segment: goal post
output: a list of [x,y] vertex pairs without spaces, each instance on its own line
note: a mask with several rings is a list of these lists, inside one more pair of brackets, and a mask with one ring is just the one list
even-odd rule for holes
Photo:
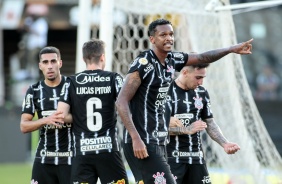
[[[224,174],[220,175],[222,183],[254,183],[259,184],[272,183],[269,178],[269,172],[274,173],[276,181],[282,180],[282,160],[265,127],[254,101],[248,84],[245,75],[240,55],[231,54],[214,63],[209,66],[207,76],[203,85],[208,89],[211,97],[212,109],[216,121],[226,138],[232,142],[238,143],[242,150],[233,155],[227,155],[224,151],[218,144],[203,133],[203,146],[207,161],[208,169],[212,174],[214,168],[219,169]],[[156,1],[146,0],[114,0],[114,9],[124,12],[127,18],[126,24],[118,25],[114,26],[113,42],[112,49],[113,53],[112,58],[112,71],[126,75],[132,60],[142,51],[151,48],[148,35],[148,24],[154,19],[158,17],[163,17],[168,19],[173,23],[175,34],[175,41],[174,50],[188,52],[201,52],[218,48],[226,47],[245,40],[237,40],[232,15],[230,10],[220,11],[205,11],[206,5],[211,1],[207,0],[199,0],[195,1],[189,0],[178,0],[174,1],[160,0]],[[229,0],[220,0],[225,6],[230,5]]]

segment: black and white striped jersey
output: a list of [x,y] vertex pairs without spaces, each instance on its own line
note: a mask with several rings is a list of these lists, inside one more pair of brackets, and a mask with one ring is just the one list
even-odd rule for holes
[[[185,127],[189,126],[194,122],[198,120],[204,120],[210,118],[214,118],[211,109],[210,98],[208,92],[204,87],[200,86],[193,90],[185,90],[179,87],[174,81],[171,85],[168,94],[168,99],[167,104],[171,111],[171,115],[180,119]],[[175,158],[176,163],[202,164],[206,163],[205,162],[203,152],[200,132],[190,135],[186,135],[170,136],[170,141],[167,147],[167,154],[169,158]]]
[[[72,128],[71,124],[64,124],[61,128],[57,128],[53,125],[46,125],[40,128],[39,131],[40,137],[36,153],[35,160],[36,162],[40,162],[44,164],[53,164],[57,165],[62,164],[66,164],[71,165],[72,149]],[[59,85],[55,87],[50,87],[46,85],[44,81],[40,81],[30,86],[26,93],[26,95],[22,105],[22,113],[26,113],[30,114],[34,116],[37,112],[38,118],[42,118],[48,116],[56,111],[60,95],[61,90],[66,79],[66,77],[62,76],[62,79]]]
[[60,101],[64,102],[70,105],[70,109],[73,119],[73,131],[75,152],[74,155],[80,155],[97,154],[105,152],[119,151],[117,126],[116,128],[117,118],[115,103],[116,99],[123,84],[123,77],[117,73],[100,70],[87,70],[68,77],[63,89],[62,89]]
[[[153,50],[143,51],[131,64],[128,74],[137,71],[138,71],[141,79],[141,84],[130,102],[130,107],[134,124],[141,138],[145,144],[150,144],[165,145],[167,139],[168,133],[168,126],[166,126],[166,122],[164,113],[165,111],[165,105],[168,89],[174,75],[175,70],[179,71],[184,67],[188,59],[188,54],[180,52],[170,52],[165,60],[165,66],[161,64]],[[125,143],[131,142],[131,138],[127,131],[124,131],[124,135]]]

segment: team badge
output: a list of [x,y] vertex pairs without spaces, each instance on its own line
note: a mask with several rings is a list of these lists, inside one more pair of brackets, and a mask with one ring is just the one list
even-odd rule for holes
[[202,109],[203,107],[202,98],[196,97],[192,98],[195,100],[194,104],[197,109]]
[[141,58],[137,61],[142,65],[144,65],[148,64],[148,60],[145,58]]
[[154,184],[166,184],[166,179],[164,178],[164,174],[162,171],[161,175],[158,171],[156,175],[155,173],[153,176],[155,179]]

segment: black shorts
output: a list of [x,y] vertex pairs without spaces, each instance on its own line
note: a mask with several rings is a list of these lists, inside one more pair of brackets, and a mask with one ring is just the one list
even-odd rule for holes
[[122,159],[120,152],[115,151],[115,152],[108,153],[104,153],[88,155],[78,155],[74,157],[73,156],[72,179],[72,183],[79,183],[96,184],[96,183],[98,179],[99,178],[102,184],[111,183],[123,183],[123,181],[128,184],[128,180],[125,168]]
[[123,149],[125,157],[132,172],[135,179],[135,182],[138,184],[143,181],[142,176],[142,175],[139,164],[138,158],[134,156],[133,150],[132,148],[132,144],[130,143],[126,143],[123,145]]
[[168,162],[170,166],[172,172],[174,176],[178,177],[176,178],[177,184],[188,184],[186,183],[193,184],[211,184],[211,180],[207,169],[206,164],[195,164],[181,163],[177,163],[175,162],[175,158],[168,158]]
[[164,183],[166,180],[166,183],[173,184],[175,183],[175,180],[170,170],[170,167],[167,162],[166,155],[166,151],[165,146],[153,145],[146,145],[149,156],[150,157],[148,157],[144,159],[137,159],[134,155],[132,145],[131,143],[128,143],[124,145],[124,152],[125,156],[134,176],[136,181],[138,181],[143,180],[145,184],[148,183]]
[[61,184],[70,184],[71,178],[70,173],[71,175],[71,165],[67,165],[63,164],[59,165],[47,164],[43,164],[39,162],[34,162],[32,170],[32,176],[31,180],[33,180],[33,183],[39,182],[37,183],[42,184],[48,184],[52,183]]

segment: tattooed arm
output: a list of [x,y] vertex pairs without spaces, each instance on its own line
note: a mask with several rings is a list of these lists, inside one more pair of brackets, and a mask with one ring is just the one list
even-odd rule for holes
[[240,150],[240,147],[235,143],[229,142],[224,136],[220,128],[215,122],[213,118],[203,120],[207,123],[207,132],[211,138],[224,148],[225,152],[228,154],[233,154],[239,150]]
[[189,54],[188,60],[186,63],[186,65],[192,65],[202,63],[210,63],[214,62],[231,53],[242,54],[242,55],[251,54],[252,46],[251,41],[252,43],[253,39],[248,40],[248,41],[233,45],[229,47],[225,48],[217,49],[208,51],[200,54],[194,53]]
[[184,127],[180,120],[178,118],[172,117],[170,118],[169,133],[170,135],[174,135],[191,134],[189,135],[196,133],[196,132],[204,130],[207,126],[205,122],[199,120],[194,122],[190,125],[186,127]]
[[116,101],[116,106],[122,121],[125,127],[128,131],[132,139],[132,144],[135,157],[142,159],[148,157],[148,155],[146,147],[144,143],[141,139],[139,134],[137,131],[132,119],[132,116],[129,107],[129,103],[130,101],[134,96],[137,90],[141,84],[141,81],[138,70],[134,72],[127,75],[124,82],[123,86],[120,92]]

